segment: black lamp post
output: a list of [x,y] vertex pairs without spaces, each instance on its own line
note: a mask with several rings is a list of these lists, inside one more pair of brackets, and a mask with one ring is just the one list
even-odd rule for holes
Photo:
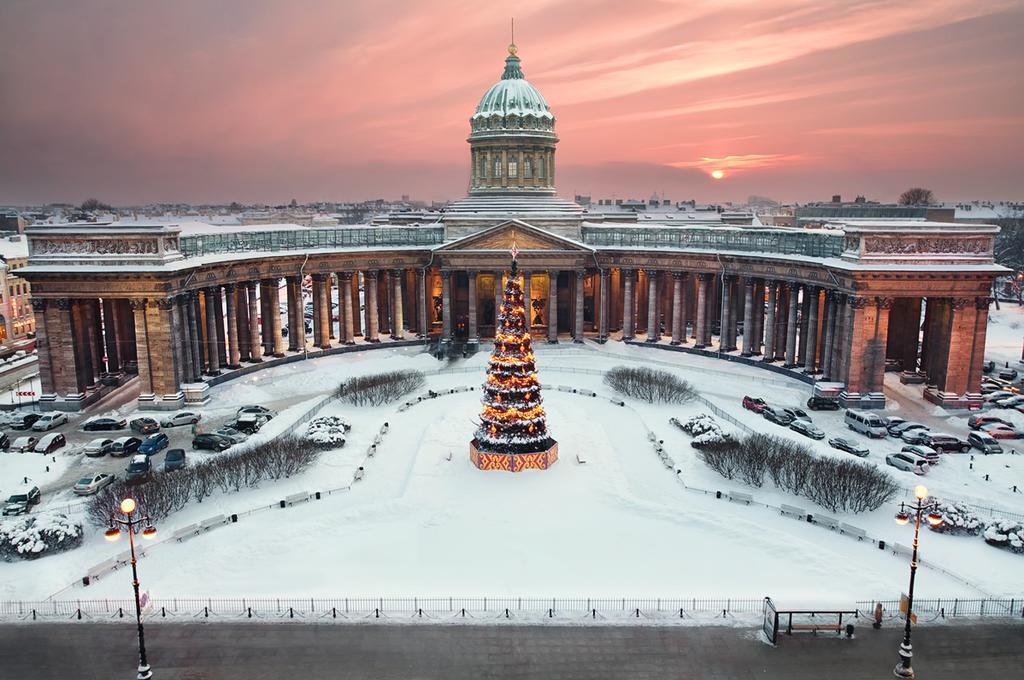
[[895,517],[897,523],[905,526],[913,517],[915,521],[914,538],[913,542],[904,639],[900,646],[899,654],[900,660],[893,670],[896,677],[913,679],[915,675],[912,668],[911,621],[913,610],[914,584],[918,561],[919,531],[923,512],[927,511],[926,520],[932,527],[942,525],[943,517],[937,510],[937,504],[933,501],[929,502],[927,490],[922,484],[914,488],[916,502],[909,506],[901,503],[901,508]]
[[111,516],[111,525],[105,532],[106,539],[110,541],[117,541],[124,526],[129,537],[133,583],[138,631],[139,651],[139,662],[137,676],[137,680],[149,680],[153,675],[151,668],[148,664],[144,639],[144,631],[142,619],[136,555],[134,545],[134,536],[144,524],[141,530],[142,536],[147,539],[153,538],[157,533],[148,516],[134,519],[132,515],[136,508],[136,501],[131,498],[125,498],[120,504],[120,511],[125,515],[125,519],[115,516]]

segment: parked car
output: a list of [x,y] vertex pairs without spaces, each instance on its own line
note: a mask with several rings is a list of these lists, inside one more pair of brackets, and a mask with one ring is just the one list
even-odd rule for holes
[[859,457],[865,457],[869,455],[869,450],[864,446],[844,437],[829,438],[828,443],[834,448],[848,452]]
[[802,420],[811,421],[811,418],[807,412],[799,408],[793,407],[784,407],[782,410],[789,414],[794,420]]
[[850,409],[845,412],[844,421],[848,428],[872,438],[881,438],[886,436],[886,429],[881,418],[876,414]]
[[2,512],[3,516],[10,516],[26,514],[30,511],[32,505],[40,504],[41,500],[41,493],[37,486],[31,486],[22,489],[8,497]]
[[1019,434],[1014,427],[1000,423],[989,423],[980,427],[980,430],[996,439],[1014,439],[1019,438]]
[[[996,400],[1014,396],[1014,392],[994,386],[990,383],[983,383],[981,391],[984,395],[984,399],[987,405],[991,405]],[[990,389],[986,391],[986,386],[991,387],[995,387],[995,389]]]
[[37,438],[32,436],[20,436],[15,439],[10,448],[11,452],[17,452],[22,453],[34,450]]
[[1005,367],[998,370],[998,377],[1003,380],[1012,381],[1016,380],[1018,377],[1018,372],[1015,368]]
[[931,434],[930,429],[926,428],[914,428],[901,433],[900,437],[904,443],[915,445],[926,443]]
[[184,449],[169,449],[165,455],[163,467],[164,471],[167,472],[183,468],[186,466],[186,455]]
[[42,417],[40,413],[24,412],[14,414],[9,422],[9,428],[17,430],[27,430],[31,429],[34,423]]
[[928,461],[910,452],[898,452],[886,456],[886,463],[900,470],[911,472],[918,475],[925,475],[929,467]]
[[123,457],[137,453],[142,443],[141,438],[130,436],[114,438],[110,451],[111,456]]
[[130,360],[123,362],[122,368],[125,374],[132,375],[138,375],[138,366],[137,361]]
[[767,406],[762,410],[762,415],[765,419],[780,425],[787,426],[794,420],[793,416],[791,415],[783,409],[771,406]]
[[100,382],[103,386],[116,387],[120,384],[121,379],[119,374],[115,373],[103,372],[100,376]]
[[140,434],[149,434],[156,432],[160,429],[160,424],[154,419],[150,417],[142,417],[131,420],[130,424],[131,430]]
[[67,414],[59,412],[53,412],[44,414],[32,424],[33,431],[48,431],[60,425],[68,422],[68,418]]
[[101,473],[90,477],[84,477],[78,480],[73,487],[73,492],[77,495],[84,496],[97,494],[103,488],[117,479],[114,475],[106,473]]
[[169,445],[169,437],[164,432],[158,432],[147,437],[138,447],[138,453],[149,456],[155,454]]
[[126,469],[125,480],[131,483],[138,483],[146,481],[151,476],[151,464],[148,456],[144,455],[134,455]]
[[10,449],[11,441],[7,433],[0,432],[0,450],[4,451],[8,451]]
[[1007,425],[1010,425],[1010,423],[995,415],[986,413],[982,414],[974,414],[969,417],[967,423],[968,427],[973,430],[978,430],[984,425],[990,423],[999,423]]
[[259,405],[248,405],[240,407],[237,411],[235,415],[241,415],[245,413],[251,413],[264,416],[269,420],[278,414],[275,411]]
[[52,432],[45,435],[38,440],[34,448],[35,452],[40,453],[49,454],[66,445],[66,439],[64,435],[58,432]]
[[988,374],[992,372],[995,368],[995,362],[991,360],[987,360],[983,362],[982,371],[983,369],[983,373]]
[[892,428],[902,423],[907,422],[906,419],[899,416],[887,416],[883,418],[883,422],[886,428],[887,432]]
[[211,433],[204,433],[198,435],[193,439],[192,444],[193,449],[198,449],[218,451],[224,451],[234,444],[230,439]]
[[992,454],[1000,454],[1004,452],[1003,448],[996,439],[989,434],[982,432],[972,432],[968,434],[967,440],[970,445],[987,455]]
[[183,411],[174,414],[162,420],[160,425],[163,427],[171,427],[175,426],[195,424],[199,422],[201,418],[201,415],[193,412]]
[[915,429],[929,429],[928,427],[920,423],[911,421],[907,421],[893,427],[889,432],[889,436],[902,437],[903,433]]
[[1012,396],[995,400],[992,402],[996,408],[1016,408],[1024,404],[1024,395],[1014,395]]
[[957,451],[963,453],[968,452],[971,448],[968,442],[952,434],[940,433],[928,433],[928,436],[924,438],[923,444],[939,452],[943,453]]
[[812,410],[839,410],[841,407],[839,400],[837,398],[820,396],[812,396],[807,400],[806,407]]
[[762,413],[766,405],[765,399],[748,396],[744,396],[742,402],[743,408],[758,413]]
[[225,426],[218,429],[212,433],[226,438],[230,440],[234,443],[240,443],[244,441],[248,438],[248,435],[233,428]]
[[925,445],[906,445],[901,448],[901,452],[914,454],[926,460],[930,466],[934,466],[938,464],[940,457],[939,452]]
[[790,423],[789,428],[799,433],[816,440],[824,439],[825,432],[808,420],[800,419],[795,419]]
[[103,431],[123,429],[127,424],[127,420],[123,418],[101,417],[96,417],[88,419],[82,426],[83,431]]
[[239,431],[250,435],[256,433],[268,420],[266,417],[255,413],[243,413],[237,417],[234,421],[230,421],[226,426]]
[[89,457],[99,457],[107,454],[110,450],[113,443],[113,440],[109,438],[98,438],[92,440],[85,446],[84,451],[85,455]]

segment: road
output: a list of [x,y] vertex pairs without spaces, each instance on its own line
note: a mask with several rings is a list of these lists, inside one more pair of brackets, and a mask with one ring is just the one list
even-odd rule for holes
[[[664,679],[711,680],[784,679],[873,680],[891,677],[902,632],[895,626],[878,631],[862,627],[853,640],[824,636],[783,637],[775,649],[759,641],[753,630],[733,628],[436,625],[166,624],[147,625],[146,638],[154,677],[163,680],[275,680],[283,678],[369,680],[477,680],[488,679],[543,680]],[[78,623],[26,623],[0,625],[0,662],[5,677],[29,680],[71,677],[83,680],[131,676],[138,657],[134,625]],[[921,679],[960,680],[967,677],[1018,677],[1024,656],[1024,622],[1010,621],[999,624],[921,626],[915,640],[915,669]]]

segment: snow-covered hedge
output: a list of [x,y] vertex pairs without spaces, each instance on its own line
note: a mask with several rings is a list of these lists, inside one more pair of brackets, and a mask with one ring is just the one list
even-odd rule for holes
[[1007,549],[1015,553],[1024,554],[1024,526],[1021,522],[1009,520],[995,520],[984,531],[984,540],[990,545]]
[[619,393],[650,403],[681,403],[692,399],[695,392],[688,382],[666,371],[640,367],[617,366],[608,371],[604,378],[604,383]]
[[691,444],[694,448],[703,448],[731,440],[731,435],[723,430],[720,424],[711,416],[707,414],[699,414],[681,422],[675,418],[670,418],[670,423],[676,426],[694,438]]
[[341,416],[334,415],[330,416],[323,416],[312,419],[306,426],[306,438],[320,448],[327,450],[344,446],[346,442],[345,434],[351,429],[351,424]]
[[341,383],[336,391],[336,396],[341,400],[357,406],[369,405],[378,406],[392,402],[423,387],[425,380],[423,373],[417,370],[400,370],[356,377]]
[[943,517],[943,523],[937,526],[927,525],[931,530],[942,533],[947,533],[955,535],[970,535],[975,536],[981,534],[985,528],[985,524],[980,518],[961,503],[949,503],[940,501],[936,507]]
[[16,559],[33,559],[75,548],[81,544],[83,539],[83,529],[80,523],[72,521],[62,514],[51,513],[44,515],[27,515],[17,519],[0,524],[0,558],[9,561]]

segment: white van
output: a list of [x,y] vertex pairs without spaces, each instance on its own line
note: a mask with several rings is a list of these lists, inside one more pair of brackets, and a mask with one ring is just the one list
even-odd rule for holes
[[887,436],[887,430],[884,422],[880,416],[872,413],[853,410],[851,409],[846,411],[845,418],[846,425],[851,429],[872,438],[883,438]]

